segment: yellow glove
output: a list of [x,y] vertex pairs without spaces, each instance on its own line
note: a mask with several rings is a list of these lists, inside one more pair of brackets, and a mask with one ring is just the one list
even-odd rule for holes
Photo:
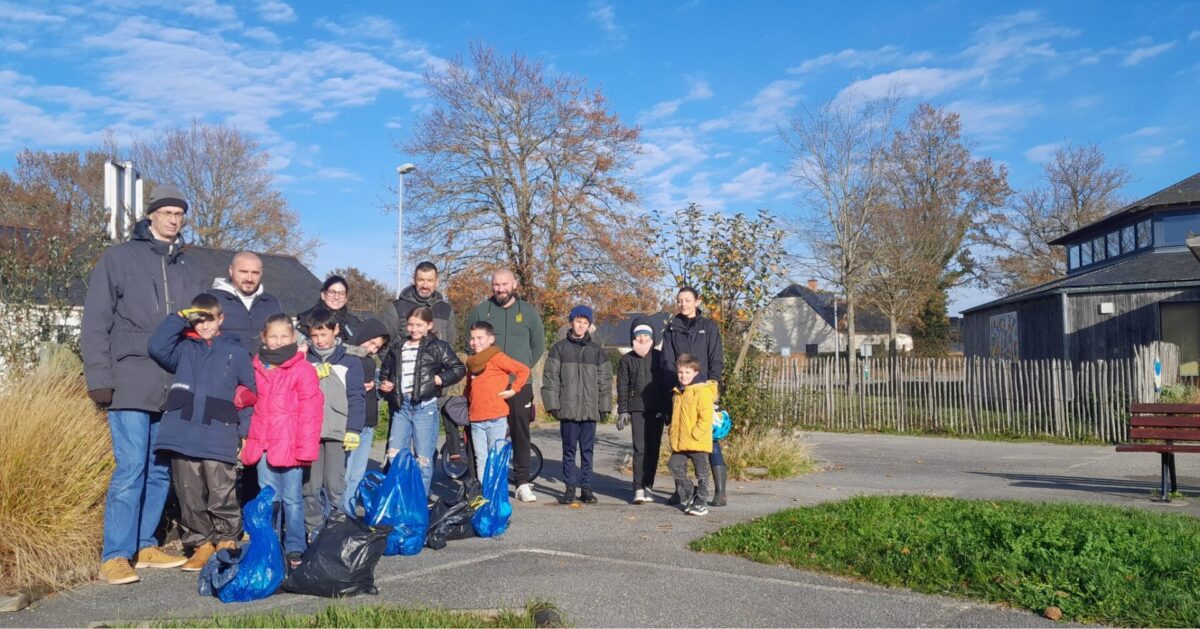
[[361,440],[359,433],[347,432],[343,439],[343,447],[346,452],[350,452],[355,450],[360,446]]
[[185,319],[190,323],[194,323],[198,321],[212,318],[212,313],[206,310],[199,308],[195,308],[189,307],[178,312],[179,316]]

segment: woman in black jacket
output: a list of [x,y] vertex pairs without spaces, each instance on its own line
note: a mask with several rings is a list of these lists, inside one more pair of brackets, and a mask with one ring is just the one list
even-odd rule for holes
[[455,384],[465,376],[465,367],[449,344],[431,334],[434,324],[433,311],[427,307],[419,307],[412,310],[407,321],[408,338],[400,343],[394,343],[382,366],[380,391],[392,395],[393,413],[387,455],[389,461],[398,454],[401,448],[410,448],[416,458],[427,495],[430,489],[432,474],[432,465],[438,435],[439,415],[437,400],[442,388]]
[[346,279],[337,275],[330,275],[323,284],[318,303],[308,310],[300,313],[297,317],[299,331],[307,337],[309,332],[307,322],[309,314],[319,308],[324,308],[333,312],[337,323],[339,327],[338,336],[345,344],[355,335],[361,322],[358,318],[351,314],[348,308],[348,285]]

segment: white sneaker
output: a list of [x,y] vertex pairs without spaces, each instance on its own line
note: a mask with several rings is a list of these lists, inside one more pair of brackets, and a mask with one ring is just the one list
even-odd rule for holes
[[646,502],[646,493],[644,489],[637,489],[634,496],[633,500],[633,504],[642,504]]
[[516,499],[522,502],[536,502],[537,499],[533,492],[531,483],[519,485],[515,493]]
[[644,488],[642,491],[643,497],[643,501],[646,503],[654,503],[655,501],[652,490],[648,488]]

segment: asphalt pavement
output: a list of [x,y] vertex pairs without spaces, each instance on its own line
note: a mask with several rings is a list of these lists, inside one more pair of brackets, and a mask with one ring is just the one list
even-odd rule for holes
[[[783,481],[731,482],[728,508],[711,508],[708,517],[687,516],[664,503],[672,488],[669,476],[660,475],[655,486],[658,503],[633,506],[627,472],[618,471],[630,452],[629,434],[602,424],[597,433],[595,463],[599,503],[574,510],[554,502],[562,490],[557,426],[535,429],[534,438],[548,458],[545,472],[536,484],[538,503],[515,503],[510,530],[500,538],[451,541],[443,551],[426,550],[414,557],[383,557],[376,574],[380,595],[341,600],[344,605],[387,603],[455,609],[489,609],[524,606],[528,601],[549,601],[560,607],[571,625],[612,627],[803,626],[1038,626],[1055,624],[1034,614],[965,600],[880,587],[833,576],[687,550],[687,542],[725,526],[789,507],[842,499],[859,494],[920,494],[974,498],[1094,502],[1200,515],[1200,501],[1187,500],[1170,507],[1151,500],[1158,478],[1157,457],[1147,454],[1117,454],[1111,447],[987,442],[904,436],[807,433],[819,471]],[[142,570],[142,582],[122,587],[95,583],[49,597],[20,612],[0,614],[0,626],[78,626],[101,622],[135,623],[155,619],[197,617],[278,609],[290,612],[312,611],[331,601],[283,593],[255,603],[225,605],[196,594],[196,574]],[[1200,492],[1200,457],[1179,457],[1181,491]]]

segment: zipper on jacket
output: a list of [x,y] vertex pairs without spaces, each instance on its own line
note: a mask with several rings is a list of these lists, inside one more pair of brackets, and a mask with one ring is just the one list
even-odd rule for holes
[[166,261],[166,256],[160,258],[162,271],[164,291],[164,307],[168,312],[172,310],[171,303],[169,285],[167,276]]

